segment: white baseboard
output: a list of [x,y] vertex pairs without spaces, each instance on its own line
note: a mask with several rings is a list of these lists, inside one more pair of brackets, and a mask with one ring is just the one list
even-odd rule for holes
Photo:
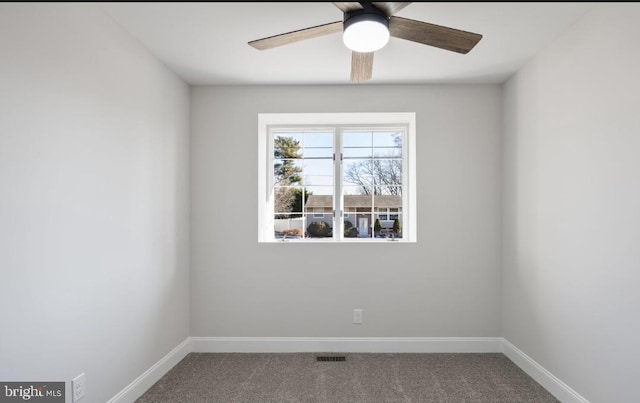
[[252,352],[273,353],[298,352],[384,353],[475,353],[502,352],[502,337],[403,337],[399,338],[375,337],[357,338],[343,337],[191,337],[192,352],[235,352],[248,353]]
[[137,399],[172,368],[185,357],[191,350],[191,339],[187,338],[170,352],[161,359],[111,399],[107,403],[132,403]]
[[339,353],[503,353],[525,372],[563,403],[590,403],[587,400],[508,341],[502,337],[402,337],[398,338],[376,337],[357,338],[352,337],[191,337],[185,340],[111,399],[107,403],[132,403],[180,361],[190,352],[229,353],[243,353],[332,352]]
[[583,397],[543,367],[527,355],[505,339],[503,339],[503,353],[526,373],[534,379],[559,400],[563,403],[589,403],[589,401]]

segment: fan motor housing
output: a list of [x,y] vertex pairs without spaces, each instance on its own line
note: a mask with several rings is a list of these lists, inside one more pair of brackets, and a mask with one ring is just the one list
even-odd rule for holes
[[353,10],[344,13],[343,26],[343,30],[345,30],[351,25],[358,22],[365,21],[372,21],[380,23],[384,25],[388,28],[389,24],[389,19],[385,13],[381,10],[373,6],[372,6],[361,9]]

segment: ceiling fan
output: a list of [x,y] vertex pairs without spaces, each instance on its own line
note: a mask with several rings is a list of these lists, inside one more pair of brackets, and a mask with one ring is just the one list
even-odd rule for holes
[[344,44],[352,51],[351,74],[351,82],[362,82],[372,78],[374,52],[380,49],[386,45],[390,37],[395,37],[463,54],[468,53],[481,39],[483,35],[395,16],[393,16],[412,2],[333,2],[333,4],[343,12],[343,20],[272,36],[248,42],[249,45],[259,50],[264,50],[304,40],[318,37],[342,31]]

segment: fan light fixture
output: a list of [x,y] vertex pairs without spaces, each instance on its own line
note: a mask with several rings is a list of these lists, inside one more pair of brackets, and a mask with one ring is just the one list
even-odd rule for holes
[[462,54],[468,53],[482,38],[481,34],[474,33],[415,20],[395,16],[396,13],[408,6],[412,2],[333,2],[332,4],[343,12],[343,20],[336,21],[251,41],[247,44],[259,50],[264,50],[276,47],[340,32],[343,32],[343,41],[347,48],[351,50],[351,82],[356,83],[372,79],[374,53],[385,46],[391,37],[397,38]]
[[364,53],[377,51],[385,46],[388,42],[390,37],[389,26],[389,21],[384,13],[372,11],[371,9],[365,9],[361,10],[356,10],[345,13],[343,40],[344,44],[352,51]]

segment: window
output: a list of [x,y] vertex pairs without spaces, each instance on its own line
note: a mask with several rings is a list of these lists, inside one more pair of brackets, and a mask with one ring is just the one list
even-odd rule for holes
[[394,220],[399,219],[399,209],[397,208],[389,208],[389,220]]
[[388,208],[378,208],[378,217],[380,220],[387,221],[388,219]]
[[378,210],[378,217],[380,220],[387,221],[392,221],[396,219],[399,219],[399,214],[400,210],[399,208],[383,207],[379,207]]
[[306,242],[382,242],[390,239],[405,242],[416,242],[415,183],[415,113],[330,113],[326,114],[259,114],[259,181],[259,226],[259,242],[285,241]]

